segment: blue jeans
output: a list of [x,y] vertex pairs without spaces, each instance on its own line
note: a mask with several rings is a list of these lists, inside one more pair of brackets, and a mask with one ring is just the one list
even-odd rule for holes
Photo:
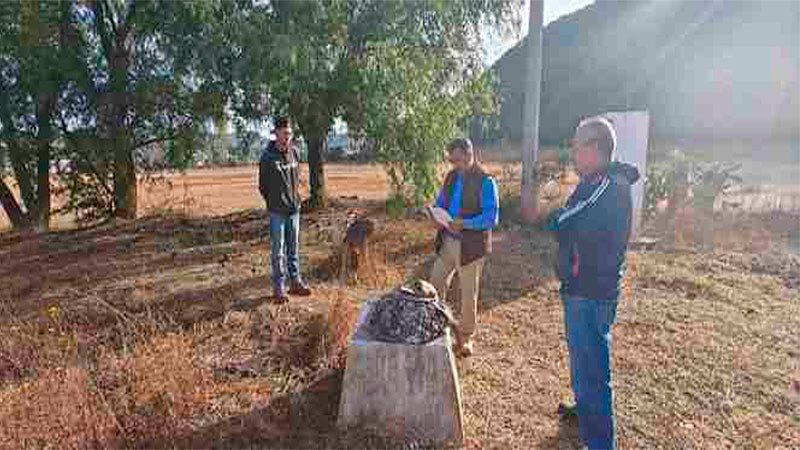
[[272,277],[273,287],[277,289],[283,289],[285,285],[285,277],[284,260],[288,261],[288,275],[293,280],[300,280],[299,267],[299,258],[298,254],[299,244],[299,212],[288,215],[274,212],[270,212],[270,239],[271,261]]
[[616,426],[614,413],[611,368],[611,349],[612,341],[611,326],[616,320],[617,300],[592,300],[570,297],[562,298],[564,309],[565,330],[569,356],[571,381],[578,417],[579,434],[584,443],[591,449],[616,449]]

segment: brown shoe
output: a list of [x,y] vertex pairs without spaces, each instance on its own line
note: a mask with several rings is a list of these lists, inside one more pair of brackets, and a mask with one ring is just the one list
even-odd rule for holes
[[557,410],[558,415],[560,420],[566,421],[578,418],[577,410],[577,406],[573,404],[569,405],[564,403],[559,403]]
[[459,345],[456,352],[458,356],[463,357],[469,357],[473,355],[474,351],[473,343],[472,339],[468,339]]
[[285,303],[289,301],[289,298],[287,294],[284,289],[285,288],[280,287],[282,288],[274,288],[273,290],[273,294],[272,301],[275,303],[280,304]]
[[305,296],[311,296],[311,291],[306,284],[299,280],[296,280],[291,283],[290,288],[288,292],[290,295]]

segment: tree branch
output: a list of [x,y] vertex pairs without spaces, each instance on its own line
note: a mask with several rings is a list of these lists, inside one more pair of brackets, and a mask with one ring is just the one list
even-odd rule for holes
[[[78,146],[74,146],[75,153],[89,169],[91,173],[97,180],[107,195],[113,195],[113,190],[110,189],[103,180],[105,179],[100,173],[91,158],[85,156]],[[59,123],[59,127],[64,134],[68,142],[72,133],[69,130],[63,116],[59,115],[60,122]]]
[[125,15],[124,21],[122,21],[122,27],[119,31],[118,37],[123,43],[128,35],[133,25],[133,17],[135,13],[136,4],[136,0],[130,0],[130,1],[127,13]]
[[[100,37],[103,49],[109,64],[112,57],[113,46],[111,36],[115,31],[112,24],[112,30],[109,30],[106,21],[107,9],[109,8],[106,0],[98,0],[92,5],[94,6],[95,20],[97,24],[97,30]],[[113,18],[111,20],[113,23]]]
[[166,141],[169,139],[165,137],[159,137],[157,138],[153,138],[137,143],[134,144],[133,149],[134,151],[145,146],[156,143]]

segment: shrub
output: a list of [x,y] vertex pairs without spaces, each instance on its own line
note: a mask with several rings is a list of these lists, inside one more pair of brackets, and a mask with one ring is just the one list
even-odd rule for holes
[[670,161],[651,164],[647,167],[645,182],[645,195],[643,211],[646,219],[650,219],[654,217],[659,202],[666,199],[681,204],[687,200],[689,189],[693,192],[694,205],[708,210],[712,209],[717,197],[744,180],[735,173],[741,168],[741,164],[725,164],[718,162],[702,162],[687,156],[680,151],[675,150]]
[[394,219],[399,218],[403,216],[408,205],[406,199],[403,195],[399,194],[392,194],[386,201],[385,206],[386,210],[386,214],[389,218]]

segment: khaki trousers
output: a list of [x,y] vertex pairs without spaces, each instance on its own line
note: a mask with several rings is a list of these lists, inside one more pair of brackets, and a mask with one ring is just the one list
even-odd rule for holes
[[479,294],[480,282],[485,258],[480,258],[464,266],[461,266],[461,241],[446,235],[441,249],[432,269],[431,276],[431,282],[437,290],[441,301],[445,301],[448,288],[456,271],[459,272],[461,301],[460,316],[460,330],[465,339],[471,338],[475,331],[477,323],[477,303]]

